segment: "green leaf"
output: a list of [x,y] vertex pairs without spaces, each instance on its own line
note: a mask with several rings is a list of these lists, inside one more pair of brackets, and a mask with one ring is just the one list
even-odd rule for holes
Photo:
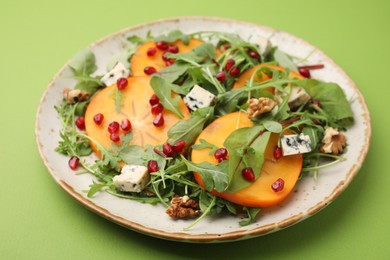
[[172,97],[172,84],[170,83],[166,80],[158,76],[153,76],[150,81],[150,84],[155,93],[159,98],[161,103],[164,107],[164,108],[169,110],[171,111],[181,118],[183,118],[183,116],[180,110],[179,109],[179,105],[180,97],[178,97],[180,96]]
[[96,61],[95,56],[92,51],[88,48],[86,48],[77,53],[69,62],[69,66],[73,71],[76,76],[85,75],[89,75],[96,71],[97,67],[95,63]]
[[303,134],[309,136],[309,137],[311,141],[310,145],[313,152],[314,151],[322,139],[323,131],[322,127],[310,126],[306,126],[302,131]]
[[188,69],[188,66],[184,64],[175,63],[163,69],[156,73],[154,74],[157,75],[164,79],[170,83],[172,83],[179,79],[179,77],[183,75]]
[[277,121],[267,120],[268,121],[264,121],[263,124],[264,128],[269,131],[275,133],[281,133],[283,129],[282,125],[278,122]]
[[265,132],[263,126],[252,126],[254,127],[240,128],[231,133],[225,141],[224,146],[228,149],[229,155],[229,186],[226,191],[233,193],[252,184],[244,179],[241,174],[242,170],[247,167],[251,167],[255,174],[256,178],[258,178],[260,174],[264,161],[264,153],[270,136],[270,132]]
[[203,112],[198,111],[198,113],[193,113],[189,119],[185,120],[181,120],[171,127],[168,132],[168,143],[175,143],[180,140],[184,140],[186,144],[186,148],[192,145],[203,129],[205,124],[213,115],[213,111],[212,107],[197,109],[203,111]]
[[297,66],[291,59],[288,55],[278,49],[276,49],[273,54],[274,58],[279,64],[281,66],[285,68],[287,68],[293,71],[298,72],[298,70]]
[[120,151],[119,156],[126,164],[139,165],[143,165],[145,164],[145,160],[142,158],[145,156],[145,152],[144,148],[141,147],[136,145],[129,145],[125,147]]
[[164,41],[170,43],[172,43],[178,40],[180,40],[186,45],[190,44],[189,43],[190,38],[189,36],[184,34],[179,30],[172,30],[174,31],[170,31],[167,35],[162,35],[155,38],[156,43],[157,42],[160,41]]
[[256,217],[261,210],[260,208],[245,208],[247,214],[247,218],[246,218],[239,222],[240,226],[245,226],[250,224],[253,223]]
[[214,189],[219,192],[223,191],[227,188],[228,182],[228,160],[224,161],[217,165],[208,162],[204,162],[197,164],[187,160],[183,156],[184,161],[188,168],[188,170],[196,172],[200,174],[206,189],[210,191]]
[[199,150],[206,149],[210,149],[209,154],[209,155],[214,154],[217,149],[219,149],[220,148],[215,145],[210,143],[204,139],[200,139],[200,144],[196,144],[192,146],[192,149]]
[[88,191],[87,195],[89,198],[94,197],[92,196],[103,189],[103,188],[108,186],[108,184],[104,183],[96,183],[94,182],[93,184],[89,185],[90,189]]

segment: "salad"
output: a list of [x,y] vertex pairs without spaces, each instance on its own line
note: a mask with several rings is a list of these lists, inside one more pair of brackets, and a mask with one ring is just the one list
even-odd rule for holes
[[[199,32],[187,35],[179,31],[172,31],[165,35],[153,36],[149,34],[143,39],[137,36],[128,37],[131,47],[107,69],[106,73],[98,76],[95,55],[87,48],[74,57],[69,64],[78,83],[63,90],[63,102],[55,107],[62,121],[61,138],[56,151],[70,157],[67,165],[78,174],[89,173],[96,177],[86,192],[89,198],[100,192],[105,192],[118,197],[153,204],[162,203],[166,208],[166,213],[174,219],[194,219],[188,229],[207,215],[217,215],[223,212],[244,217],[239,221],[239,225],[247,225],[253,222],[262,208],[275,206],[289,196],[297,182],[309,172],[316,178],[320,169],[345,160],[342,156],[348,146],[344,133],[354,122],[352,111],[343,91],[337,84],[312,79],[309,71],[324,68],[322,64],[305,64],[305,59],[300,60],[281,51],[266,39],[245,40],[234,34],[219,32]],[[91,163],[86,158],[94,152],[98,160]]]

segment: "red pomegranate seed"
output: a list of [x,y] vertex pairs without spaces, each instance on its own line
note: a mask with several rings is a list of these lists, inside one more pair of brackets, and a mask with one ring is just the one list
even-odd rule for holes
[[271,185],[271,186],[274,192],[278,192],[283,190],[284,186],[284,184],[285,184],[283,179],[279,178]]
[[225,160],[227,158],[228,152],[226,148],[220,148],[216,150],[214,154],[215,159],[219,160],[221,159]]
[[248,167],[242,170],[242,174],[243,178],[251,182],[254,182],[255,180],[255,175],[252,168]]
[[186,143],[185,142],[184,140],[180,140],[176,142],[172,147],[175,152],[180,153],[182,152],[184,148]]
[[228,71],[235,65],[235,61],[232,59],[228,59],[225,65],[225,70]]
[[235,66],[233,67],[232,67],[229,74],[231,75],[229,76],[236,77],[240,74],[241,71],[239,67]]
[[216,74],[216,78],[219,82],[223,83],[226,79],[226,75],[225,72],[221,71]]
[[75,124],[79,130],[85,130],[85,118],[82,116],[78,117],[75,121]]
[[77,166],[78,168],[79,162],[79,158],[75,156],[73,156],[69,159],[68,164],[69,166],[72,170],[76,170]]
[[96,114],[93,118],[93,119],[95,123],[95,124],[99,125],[103,122],[104,118],[104,115],[101,113]]
[[157,49],[153,47],[149,47],[151,48],[148,48],[147,52],[147,56],[150,57],[154,56],[156,54],[157,50]]
[[254,51],[250,51],[249,54],[250,57],[256,60],[258,60],[260,57],[259,53],[258,53]]
[[165,62],[170,60],[171,59],[167,57],[167,53],[169,52],[164,52],[162,55],[163,62],[164,60]]
[[147,166],[149,172],[157,172],[159,169],[157,161],[153,160],[149,160]]
[[120,136],[116,133],[111,133],[110,136],[110,140],[114,142],[119,142],[120,140]]
[[176,45],[170,45],[168,48],[168,52],[174,53],[175,54],[179,52],[179,47]]
[[321,105],[320,101],[315,99],[311,99],[311,101],[310,102],[314,105],[318,107],[321,107]]
[[154,126],[159,127],[160,127],[164,125],[164,118],[162,113],[159,113],[154,119],[153,124]]
[[282,157],[282,151],[281,147],[277,146],[274,146],[273,151],[273,153],[274,159],[278,160],[279,159]]
[[172,145],[171,145],[168,143],[164,143],[162,147],[163,152],[166,156],[170,157],[174,156],[175,152],[173,149]]
[[150,105],[152,105],[152,106],[159,103],[160,101],[160,100],[157,96],[156,94],[153,94],[149,100]]
[[163,41],[158,41],[160,42],[156,42],[156,47],[161,50],[163,50],[163,51],[168,49],[169,46],[167,42]]
[[131,130],[132,128],[132,127],[131,123],[129,119],[123,119],[121,123],[121,127],[123,131],[127,131],[126,132]]
[[310,72],[308,69],[301,68],[300,70],[299,68],[299,72],[303,77],[307,78],[310,78],[311,77]]
[[114,121],[110,123],[108,127],[108,131],[110,134],[115,133],[117,133],[119,131],[119,127],[120,127],[118,122]]
[[298,69],[306,69],[310,70],[315,69],[320,69],[324,68],[324,64],[316,64],[312,65],[308,65],[298,66]]
[[151,113],[154,115],[158,115],[159,113],[163,112],[164,108],[162,104],[160,103],[156,103],[158,104],[153,105],[151,109]]
[[148,66],[144,68],[144,73],[147,75],[151,75],[157,72],[157,71],[154,67],[150,66]]
[[119,90],[125,89],[128,85],[128,81],[127,79],[122,77],[121,79],[120,77],[117,81],[117,86]]
[[168,67],[172,65],[174,62],[174,60],[167,60],[169,61],[165,61],[165,65]]

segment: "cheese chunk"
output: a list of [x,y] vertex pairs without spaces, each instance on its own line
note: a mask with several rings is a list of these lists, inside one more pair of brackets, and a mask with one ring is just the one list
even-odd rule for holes
[[283,152],[283,156],[285,156],[297,154],[307,153],[311,151],[311,145],[310,147],[311,142],[310,137],[301,133],[300,135],[286,135],[282,136],[281,141],[281,147]]
[[128,77],[130,72],[125,66],[123,63],[118,62],[111,71],[110,71],[103,76],[101,80],[106,86],[109,86],[115,84],[119,78],[126,78]]
[[202,108],[207,107],[211,105],[215,99],[216,96],[211,93],[208,91],[197,85],[195,85],[192,89],[183,99],[186,105],[193,111],[197,110],[198,108]]
[[143,190],[150,179],[150,175],[147,168],[148,167],[136,165],[126,165],[121,169],[121,174],[114,177],[113,181],[116,187],[123,191],[130,192],[140,192]]
[[[308,94],[302,87],[295,86],[291,88],[291,94],[288,100],[288,104],[290,108],[293,108],[298,107],[311,99],[311,98]],[[290,92],[290,87],[286,87],[285,91]]]

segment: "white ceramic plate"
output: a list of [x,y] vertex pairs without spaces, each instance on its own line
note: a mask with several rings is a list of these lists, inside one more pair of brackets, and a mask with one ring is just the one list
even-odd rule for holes
[[177,29],[187,33],[209,30],[224,31],[238,34],[244,39],[252,39],[256,35],[268,38],[272,35],[271,42],[287,53],[300,57],[309,56],[306,64],[325,64],[325,69],[312,71],[312,77],[318,79],[337,83],[342,87],[351,103],[356,121],[354,125],[346,134],[349,145],[346,161],[320,172],[319,177],[316,181],[308,176],[299,182],[289,198],[279,205],[262,211],[256,222],[248,226],[240,227],[238,218],[230,216],[223,216],[216,218],[209,217],[201,221],[189,231],[182,231],[193,221],[183,220],[173,221],[165,213],[163,206],[153,206],[115,197],[104,192],[99,193],[92,198],[87,198],[84,192],[92,182],[93,177],[87,174],[77,175],[67,167],[68,158],[53,151],[60,140],[59,133],[61,124],[54,107],[61,102],[63,88],[74,85],[74,81],[67,76],[72,74],[66,63],[50,83],[41,100],[36,119],[36,140],[42,158],[52,176],[65,191],[82,204],[94,212],[112,221],[132,230],[145,234],[165,239],[190,242],[220,242],[244,239],[263,235],[280,230],[299,222],[318,212],[338,197],[350,183],[357,173],[365,158],[369,146],[371,131],[369,113],[363,97],[354,83],[341,68],[321,51],[308,43],[290,34],[259,25],[239,21],[208,17],[187,17],[162,20],[132,27],[111,35],[95,43],[90,46],[97,58],[98,74],[106,73],[107,64],[124,49],[123,44],[128,36],[136,34],[144,38],[149,30],[154,35],[159,35]]

